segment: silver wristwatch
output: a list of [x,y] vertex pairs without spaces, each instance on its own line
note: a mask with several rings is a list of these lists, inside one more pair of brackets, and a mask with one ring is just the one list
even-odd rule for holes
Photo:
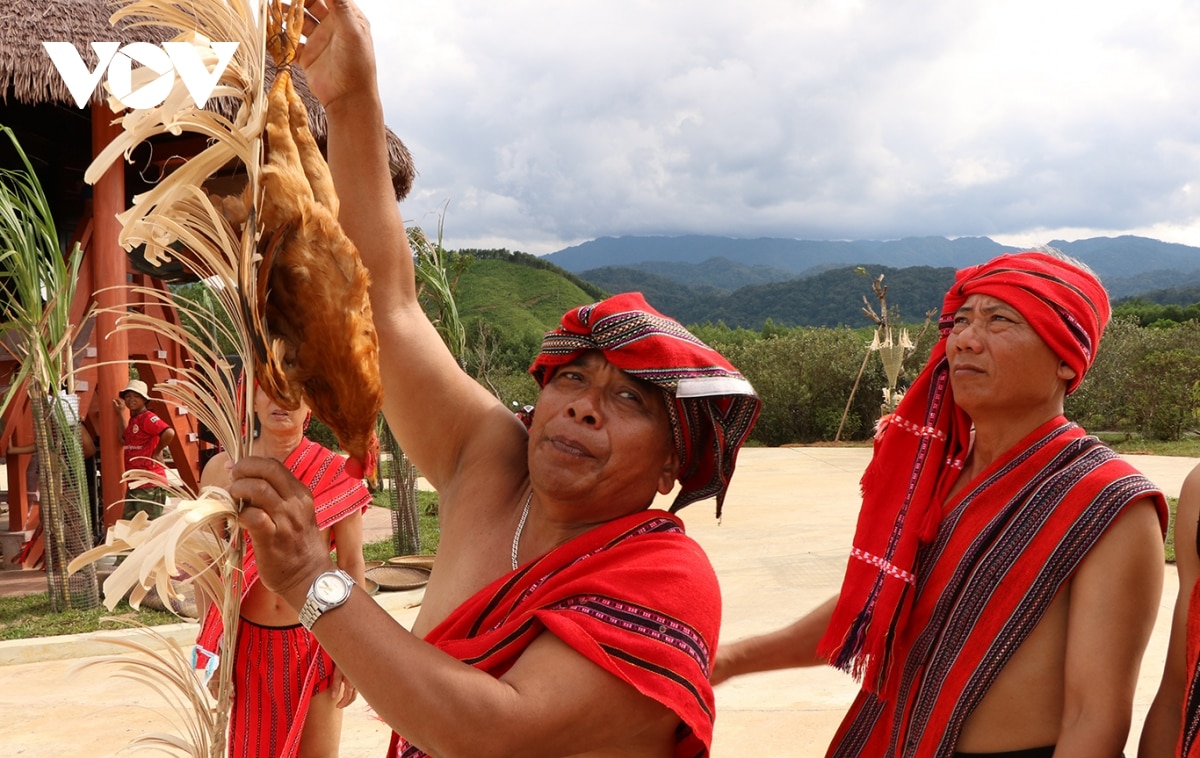
[[355,583],[352,577],[343,570],[338,569],[324,572],[317,576],[310,587],[306,600],[299,612],[299,622],[309,630],[321,614],[338,607],[347,601]]

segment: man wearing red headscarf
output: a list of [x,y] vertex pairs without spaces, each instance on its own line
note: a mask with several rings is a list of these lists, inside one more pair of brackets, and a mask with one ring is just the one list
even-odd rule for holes
[[861,679],[863,687],[829,749],[829,756],[905,756],[933,758],[974,755],[1039,756],[1118,756],[1127,739],[1138,667],[1155,618],[1162,580],[1162,539],[1167,523],[1166,503],[1156,487],[1100,442],[1063,417],[1063,398],[1077,387],[1092,363],[1110,312],[1107,295],[1094,274],[1059,255],[1027,251],[960,271],[942,306],[941,335],[929,361],[892,416],[881,422],[871,463],[862,478],[863,504],[840,594],[786,629],[726,646],[719,653],[714,681],[753,671],[830,662]]
[[417,300],[411,248],[390,187],[386,138],[368,24],[350,0],[311,3],[301,60],[311,89],[327,108],[329,164],[341,205],[339,220],[369,269],[387,421],[400,446],[439,495],[439,553],[411,634],[336,571],[313,521],[311,495],[278,461],[250,457],[234,465],[229,493],[245,502],[239,518],[253,540],[261,583],[291,607],[379,717],[397,731],[389,755],[707,756],[712,734],[714,703],[709,677],[720,621],[720,596],[713,567],[673,513],[650,507],[656,496],[678,489],[675,508],[705,497],[723,498],[739,450],[760,408],[749,383],[721,356],[631,294],[568,312],[531,369],[542,388],[528,431],[508,408],[460,368]]

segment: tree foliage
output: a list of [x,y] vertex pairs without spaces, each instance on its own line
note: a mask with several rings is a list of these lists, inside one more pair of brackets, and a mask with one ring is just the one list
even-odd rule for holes
[[[696,333],[725,355],[745,374],[763,401],[763,410],[751,439],[763,445],[776,445],[830,441],[835,438],[844,412],[847,421],[842,430],[842,439],[869,439],[879,416],[887,381],[881,361],[874,355],[868,355],[873,332],[872,328],[796,328],[785,330],[775,327],[761,333],[708,325],[696,328]],[[932,333],[920,341],[902,379],[904,384],[911,380],[913,372],[927,359],[934,337]],[[865,357],[866,364],[860,384],[847,413],[847,403]]]
[[1142,327],[1130,317],[1117,319],[1109,326],[1101,343],[1095,363],[1076,393],[1066,400],[1067,415],[1090,429],[1134,432],[1153,439],[1176,440],[1197,426],[1197,389],[1200,385],[1200,321],[1193,320],[1167,327],[1154,326]]
[[461,249],[457,253],[479,260],[498,260],[526,267],[553,272],[585,292],[595,300],[601,300],[608,296],[605,290],[548,261],[541,257],[518,251],[510,251],[506,249]]
[[40,465],[48,592],[54,611],[96,608],[100,602],[94,566],[71,576],[66,569],[70,561],[91,547],[90,509],[86,501],[83,455],[78,426],[81,422],[74,389],[72,344],[81,324],[71,324],[71,312],[83,254],[77,242],[64,256],[49,203],[31,163],[10,128],[0,126],[0,134],[10,139],[23,167],[0,170],[0,287],[3,317],[0,321],[0,344],[19,364],[0,401],[0,414],[25,390],[31,402],[37,459]]
[[1167,328],[1190,321],[1200,320],[1200,302],[1192,302],[1188,304],[1154,302],[1144,298],[1131,298],[1116,305],[1113,310],[1114,319],[1128,319],[1143,327]]
[[[643,292],[654,307],[683,323],[725,323],[731,326],[760,330],[768,319],[776,326],[857,326],[865,323],[861,310],[862,294],[870,292],[870,279],[862,265],[830,270],[793,280],[741,287],[729,293],[709,286],[687,286],[635,268],[608,267],[587,272],[588,278],[613,292],[636,290]],[[888,302],[902,321],[919,324],[927,311],[940,306],[944,295],[954,281],[954,268],[870,266],[871,275],[884,274],[891,292]]]
[[[744,307],[766,315],[750,317],[715,308],[710,312],[729,314],[684,321],[699,338],[723,353],[747,376],[765,402],[752,442],[774,445],[834,440],[843,411],[847,417],[840,439],[865,441],[872,433],[887,381],[878,355],[868,354],[873,332],[862,312],[862,300],[872,281],[861,272],[844,271],[811,278],[821,285],[803,295],[804,303],[832,302],[845,311],[838,322],[864,326],[800,327],[767,289],[759,287]],[[1066,403],[1066,414],[1090,430],[1127,432],[1157,439],[1177,439],[1200,426],[1200,306],[1132,300],[1119,304],[1088,377]],[[562,312],[604,296],[604,292],[526,254],[502,250],[445,252],[442,261],[465,334],[464,368],[507,405],[534,403],[539,390],[526,371],[537,353],[543,333],[557,324]],[[938,304],[948,284],[939,278],[953,270],[872,268],[871,274],[886,273],[892,324],[921,337],[904,365],[899,384],[906,387],[926,361],[937,336],[936,329],[921,330],[924,312],[893,311],[891,303]],[[655,275],[622,268],[614,291],[654,291]],[[180,296],[198,299],[198,284],[176,289]],[[863,376],[847,411],[857,373],[866,361]],[[652,304],[671,315],[670,310],[648,295]]]

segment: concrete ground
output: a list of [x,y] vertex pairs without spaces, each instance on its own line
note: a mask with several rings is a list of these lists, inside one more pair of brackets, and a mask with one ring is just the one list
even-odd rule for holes
[[[712,501],[695,504],[684,511],[689,531],[709,553],[721,582],[724,599],[722,639],[729,640],[775,629],[837,592],[859,503],[858,480],[871,452],[865,448],[793,447],[748,449],[742,453],[720,525],[713,518]],[[121,651],[98,642],[101,633],[57,640],[0,642],[0,754],[35,758],[55,758],[66,755],[114,755],[141,733],[172,728],[165,707],[147,690],[95,666],[100,654]],[[821,668],[753,675],[718,686],[714,755],[821,756],[857,688],[852,680],[833,669]],[[1127,755],[1134,756],[1138,733],[1161,674],[1177,582],[1173,566],[1167,566],[1159,617],[1143,663]],[[386,747],[388,731],[362,702],[355,702],[346,712],[341,755],[347,758],[382,756]],[[1177,495],[1183,479],[1198,459],[1131,455],[1131,461],[1170,495]],[[412,625],[421,591],[378,594],[377,599],[403,624]],[[194,623],[164,628],[186,645],[195,635]]]

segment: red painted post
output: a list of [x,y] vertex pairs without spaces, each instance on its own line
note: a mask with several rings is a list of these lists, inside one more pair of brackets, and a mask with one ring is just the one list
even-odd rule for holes
[[[120,481],[124,468],[122,446],[119,441],[123,430],[112,408],[112,401],[128,382],[129,374],[128,364],[129,354],[127,334],[115,331],[116,315],[103,309],[118,308],[128,300],[124,287],[128,280],[128,258],[118,243],[121,226],[116,218],[126,207],[123,161],[118,158],[93,187],[94,230],[88,264],[91,268],[97,305],[102,309],[98,313],[94,341],[98,354],[96,403],[100,410],[98,415],[101,457],[102,501],[105,505],[105,527],[111,526],[121,517],[124,488]],[[91,107],[93,155],[97,155],[121,130],[120,125],[111,124],[113,114],[104,106],[93,103]]]

